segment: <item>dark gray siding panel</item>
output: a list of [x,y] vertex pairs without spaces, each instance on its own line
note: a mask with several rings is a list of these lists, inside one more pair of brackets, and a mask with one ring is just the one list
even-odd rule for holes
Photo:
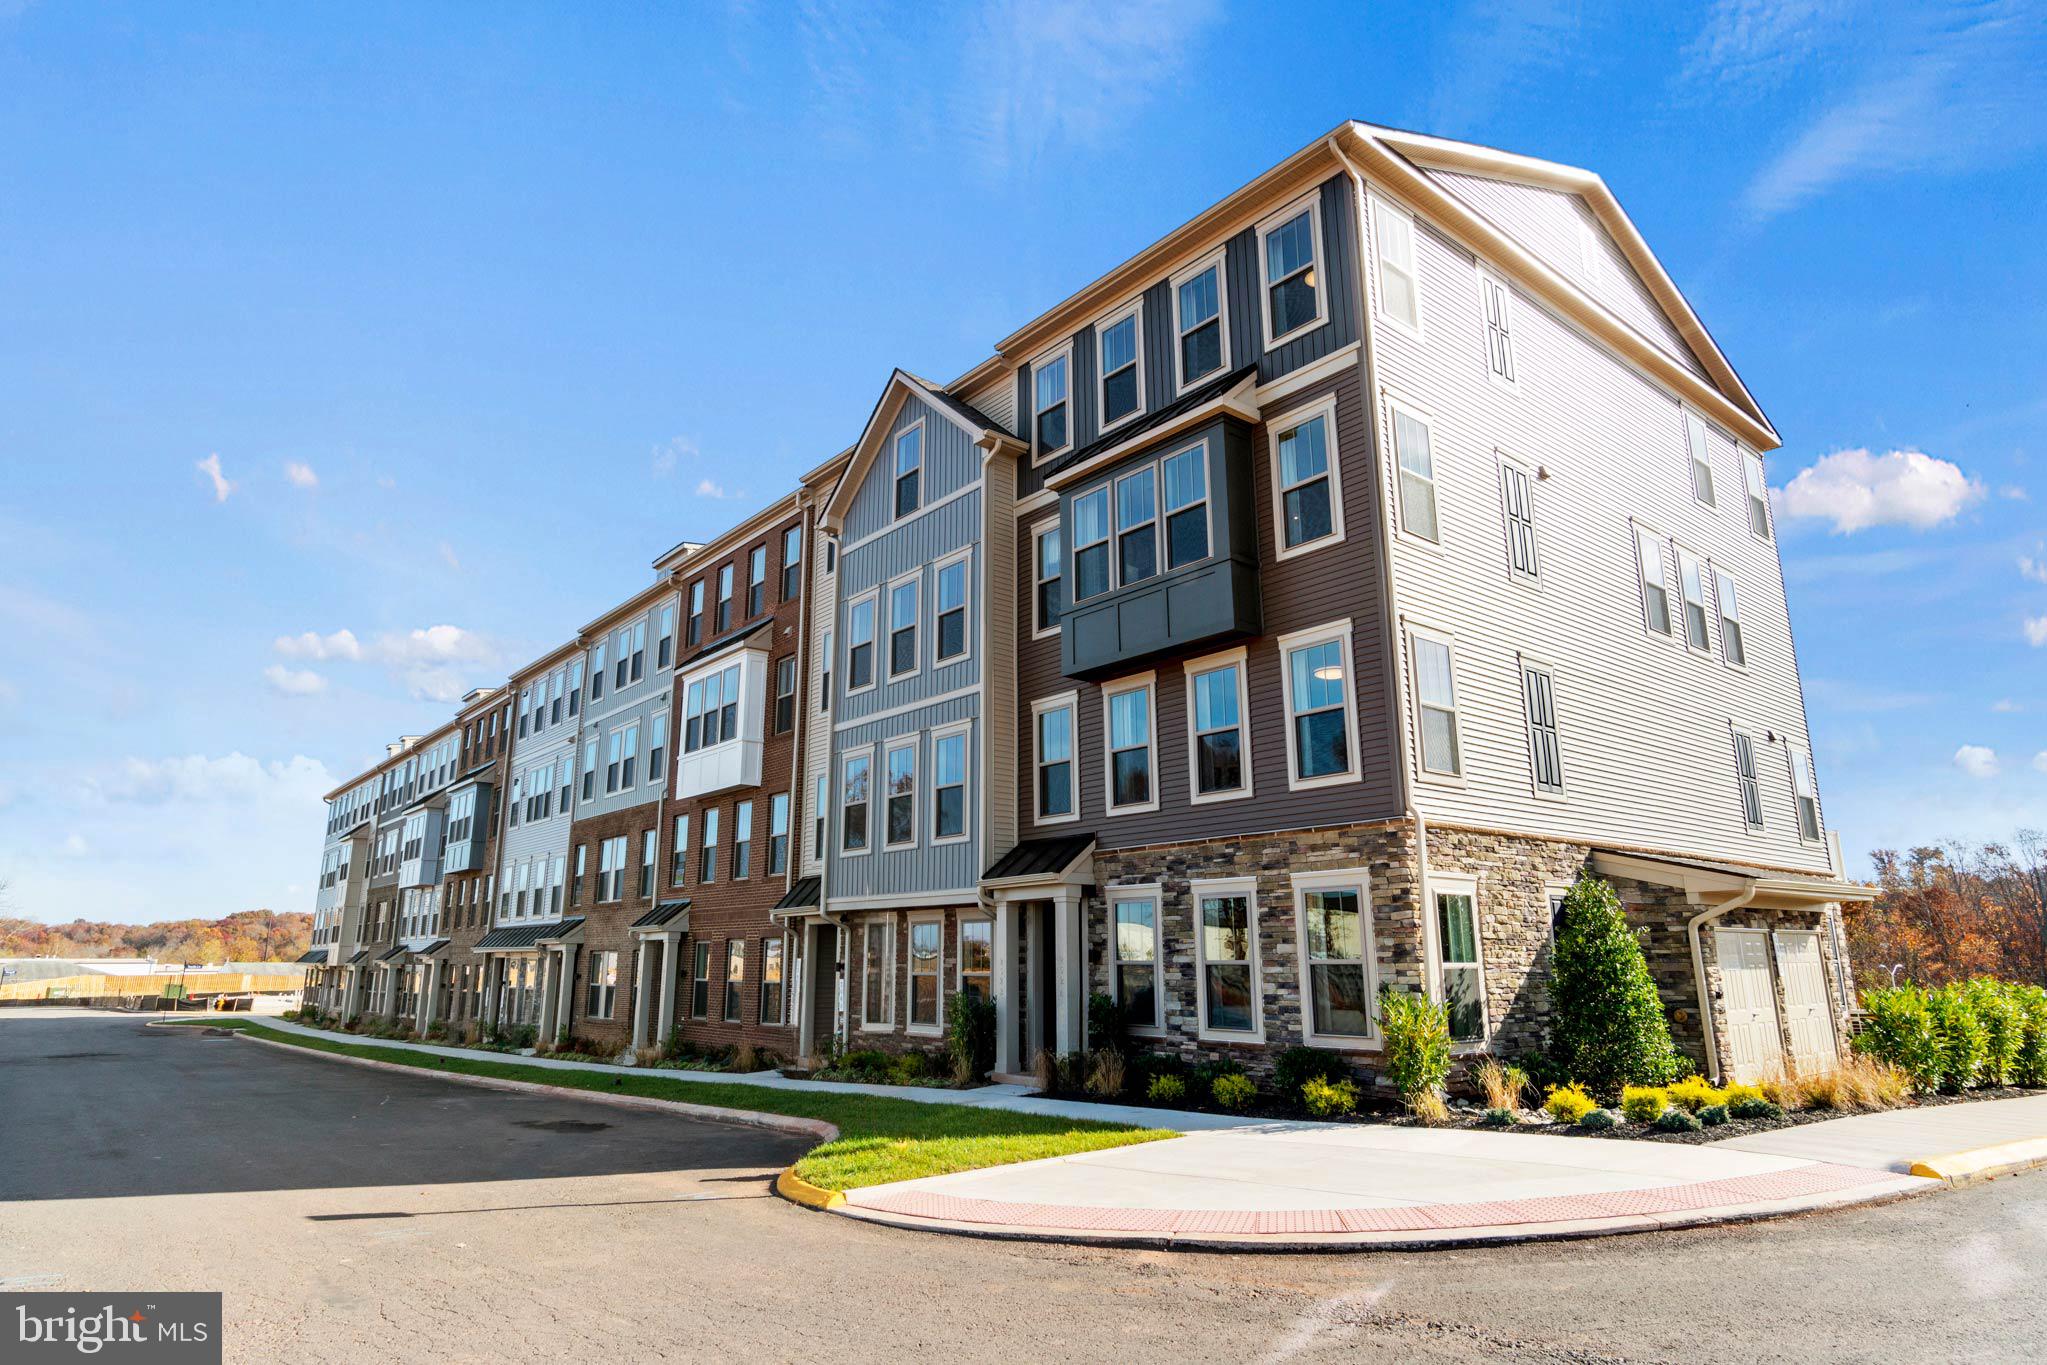
[[1142,315],[1145,379],[1145,411],[1153,411],[1168,404],[1174,400],[1174,352],[1177,341],[1174,328],[1171,287],[1169,281],[1160,281],[1144,293]]

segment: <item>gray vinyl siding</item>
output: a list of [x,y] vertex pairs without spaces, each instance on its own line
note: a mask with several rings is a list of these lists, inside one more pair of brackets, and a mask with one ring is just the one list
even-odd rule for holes
[[[967,546],[975,546],[969,562],[970,614],[984,609],[983,558],[977,543],[980,524],[980,493],[976,491],[909,523],[899,531],[841,557],[835,648],[839,657],[833,673],[838,698],[835,720],[846,722],[978,683],[980,650],[971,647],[965,660],[934,667],[936,562]],[[897,682],[888,679],[888,584],[912,574],[919,575],[918,672]],[[876,588],[875,686],[850,695],[845,692],[848,639],[845,628],[846,604]]]
[[[673,734],[664,737],[665,758],[661,780],[650,780],[648,765],[652,742],[652,725],[655,715],[670,715],[669,673],[663,672],[660,691],[649,693],[646,684],[628,690],[629,704],[605,715],[602,719],[586,719],[580,732],[580,742],[597,741],[597,768],[591,801],[581,800],[581,755],[578,751],[575,768],[574,819],[584,820],[659,801],[668,782],[672,780],[675,746]],[[635,723],[639,724],[634,786],[612,793],[605,791],[610,735]]]
[[[1488,379],[1472,254],[1421,221],[1416,237],[1426,333],[1421,341],[1386,324],[1373,327],[1374,360],[1383,387],[1431,413],[1441,548],[1400,537],[1394,551],[1396,605],[1404,620],[1453,634],[1465,777],[1461,786],[1417,779],[1417,804],[1430,820],[1814,870],[1828,865],[1824,847],[1798,840],[1785,740],[1810,748],[1776,545],[1749,535],[1737,445],[1722,432],[1710,433],[1718,508],[1693,501],[1681,404],[1638,371],[1516,290],[1512,300],[1519,391],[1510,393]],[[1631,517],[1733,574],[1740,590],[1747,670],[1726,666],[1708,580],[1710,656],[1687,651],[1679,619],[1673,639],[1644,628]],[[1552,666],[1566,793],[1560,800],[1533,790],[1519,667],[1523,654]],[[1498,467],[1501,451],[1549,474],[1534,484],[1541,580],[1526,586],[1508,573]],[[1766,824],[1761,832],[1745,830],[1735,770],[1733,729],[1753,735]],[[1412,725],[1411,669],[1403,647],[1403,702]],[[1675,614],[1683,609],[1674,560],[1668,560]]]
[[[1567,190],[1517,183],[1456,171],[1434,170],[1427,172],[1563,276],[1585,288],[1600,302],[1701,377],[1706,372],[1618,246],[1581,197]],[[1590,226],[1603,261],[1597,279],[1586,277],[1579,242],[1579,223]]]
[[[983,869],[979,806],[971,794],[978,774],[969,771],[969,839],[935,846],[929,842],[933,773],[930,731],[978,716],[979,697],[970,695],[839,732],[835,741],[833,791],[836,804],[838,756],[846,751],[871,745],[874,763],[869,824],[872,852],[850,857],[837,853],[839,819],[835,808],[831,823],[832,853],[828,895],[834,899],[974,888]],[[882,847],[885,807],[885,750],[889,741],[917,735],[917,845],[892,851]],[[968,754],[978,754],[981,740],[978,724],[966,734]]]
[[901,406],[846,515],[840,543],[856,556],[867,538],[888,529],[894,521],[893,445],[897,435],[921,419],[924,423],[923,472],[920,481],[920,504],[927,507],[979,478],[980,454],[972,439],[955,421],[934,412],[919,399],[909,398]]
[[[513,888],[517,865],[530,860],[549,861],[556,856],[568,857],[573,811],[562,811],[557,805],[548,818],[538,821],[522,821],[514,828],[508,823],[512,780],[546,761],[558,766],[563,753],[575,755],[573,780],[580,783],[580,755],[577,743],[578,726],[568,722],[550,728],[543,739],[515,743],[505,765],[500,812],[501,825],[495,890],[500,894]],[[574,869],[565,865],[564,888]],[[491,908],[494,923],[500,918],[495,902]]]

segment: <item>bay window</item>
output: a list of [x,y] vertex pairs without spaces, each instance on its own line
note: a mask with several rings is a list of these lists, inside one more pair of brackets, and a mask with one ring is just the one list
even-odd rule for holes
[[1166,517],[1166,568],[1171,571],[1207,558],[1210,550],[1208,517],[1207,448],[1205,443],[1169,456],[1160,465]]

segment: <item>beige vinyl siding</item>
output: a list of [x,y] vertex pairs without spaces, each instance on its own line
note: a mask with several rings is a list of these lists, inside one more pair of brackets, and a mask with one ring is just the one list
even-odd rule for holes
[[964,401],[988,417],[1004,430],[1016,434],[1019,430],[1016,423],[1017,385],[1014,371],[1003,371],[997,377],[980,388],[963,395]]
[[[1372,317],[1381,424],[1388,392],[1431,413],[1441,547],[1397,536],[1393,555],[1396,610],[1403,620],[1453,635],[1464,771],[1461,785],[1417,780],[1417,805],[1432,820],[1821,870],[1827,862],[1822,847],[1798,841],[1786,743],[1809,744],[1776,547],[1751,537],[1738,497],[1705,509],[1692,499],[1682,408],[1670,395],[1517,290],[1514,297],[1519,373],[1516,393],[1488,380],[1474,260],[1470,253],[1421,220],[1416,237],[1426,330],[1421,342]],[[1748,666],[1740,672],[1723,663],[1716,614],[1709,622],[1710,656],[1686,651],[1676,558],[1668,553],[1674,637],[1651,636],[1643,628],[1631,518],[1733,574],[1740,588]],[[1519,662],[1524,654],[1552,668],[1566,791],[1563,799],[1535,794],[1531,774]],[[1508,566],[1498,469],[1502,452],[1550,475],[1534,483],[1541,578],[1534,586],[1514,578]],[[1750,731],[1756,743],[1766,829],[1745,830],[1734,766],[1733,729]],[[1739,487],[1738,448],[1709,424],[1711,458],[1721,486]],[[1400,652],[1405,723],[1415,724],[1410,655]]]
[[[809,543],[805,551],[809,576],[806,631],[808,660],[807,683],[802,690],[801,703],[809,708],[803,718],[804,752],[801,767],[803,789],[793,794],[793,805],[802,818],[801,844],[803,874],[816,875],[823,870],[823,850],[816,846],[816,777],[831,772],[832,716],[820,710],[829,661],[825,655],[825,635],[830,630],[833,648],[841,648],[836,628],[837,574],[824,571],[829,538],[812,518],[809,522]],[[830,789],[827,785],[827,810],[829,814]]]
[[1018,805],[1009,795],[1018,788],[1018,700],[1016,660],[1019,584],[1007,567],[1018,562],[1019,530],[1014,508],[1017,469],[1011,456],[995,455],[983,469],[985,517],[981,547],[984,593],[976,608],[981,614],[974,626],[980,637],[980,658],[1001,662],[980,670],[984,692],[982,745],[976,766],[968,772],[969,787],[980,792],[981,817],[977,824],[983,871],[1008,851],[1018,839]]

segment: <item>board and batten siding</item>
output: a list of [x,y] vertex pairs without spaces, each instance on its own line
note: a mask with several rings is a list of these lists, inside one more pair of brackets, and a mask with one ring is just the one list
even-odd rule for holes
[[[579,796],[580,768],[577,724],[568,723],[552,728],[542,740],[514,744],[501,777],[502,791],[499,817],[501,822],[495,889],[501,900],[505,892],[515,890],[516,867],[530,860],[545,869],[554,857],[568,858],[572,812],[560,810],[558,802],[546,820],[522,821],[514,828],[509,823],[512,780],[544,762],[553,764],[557,775],[563,755],[575,757],[572,772]],[[568,881],[573,875],[573,866],[564,866],[564,899]],[[494,904],[491,908],[493,924],[505,921]],[[537,914],[530,911],[526,919],[550,917],[544,907]],[[600,757],[599,786],[603,782]],[[511,911],[517,912],[516,896]]]
[[[1368,822],[1399,816],[1391,661],[1383,630],[1383,588],[1373,490],[1373,443],[1358,364],[1273,406],[1253,433],[1254,498],[1264,633],[1254,638],[1201,643],[1185,653],[1198,658],[1242,644],[1247,648],[1247,696],[1253,795],[1246,799],[1192,804],[1184,659],[1175,656],[1133,670],[1155,672],[1157,811],[1110,815],[1106,812],[1103,686],[1064,675],[1058,635],[1033,640],[1033,527],[1057,516],[1056,508],[1025,517],[1017,530],[1017,791],[1021,838],[1089,831],[1103,850]],[[1277,636],[1347,620],[1351,629],[1360,781],[1297,791],[1288,790],[1287,713]],[[1276,561],[1269,432],[1333,395],[1345,534],[1341,544]],[[1074,750],[1080,819],[1038,825],[1033,791],[1037,746],[1032,704],[1067,692],[1077,694]],[[1174,447],[1170,438],[1150,449],[1151,457]]]
[[[1664,389],[1516,289],[1511,305],[1519,390],[1511,393],[1489,378],[1473,253],[1421,220],[1416,225],[1425,332],[1420,340],[1382,320],[1370,273],[1380,429],[1391,439],[1389,395],[1430,415],[1441,546],[1398,534],[1393,563],[1405,724],[1416,719],[1406,628],[1413,624],[1452,635],[1465,777],[1455,785],[1421,775],[1416,733],[1416,804],[1430,820],[1801,869],[1826,870],[1826,848],[1797,838],[1787,743],[1810,747],[1776,544],[1749,534],[1738,446],[1708,423],[1717,508],[1694,502],[1682,405]],[[1710,654],[1685,648],[1677,564],[1666,551],[1675,632],[1669,639],[1646,630],[1632,534],[1637,521],[1732,573],[1739,589],[1747,668],[1726,664],[1708,580]],[[1566,795],[1549,797],[1534,790],[1520,666],[1524,657],[1552,667]],[[1540,584],[1523,584],[1508,569],[1500,468],[1503,456],[1548,474],[1534,483]],[[1753,735],[1766,827],[1745,829],[1734,756],[1736,727]],[[1398,518],[1396,457],[1388,450],[1386,495]]]
[[[930,731],[964,722],[972,724],[966,740],[969,755],[978,754],[981,744],[978,695],[966,695],[837,732],[835,745],[833,791],[836,802],[838,758],[847,751],[870,746],[873,758],[869,816],[870,852],[849,857],[837,851],[839,822],[836,810],[830,823],[834,845],[828,882],[828,896],[834,903],[843,899],[956,890],[973,891],[983,870],[979,803],[971,799],[975,774],[969,773],[969,828],[966,840],[935,845],[930,840],[933,760]],[[890,741],[903,741],[914,735],[917,746],[917,835],[915,844],[894,850],[883,847],[885,820],[885,751]]]

